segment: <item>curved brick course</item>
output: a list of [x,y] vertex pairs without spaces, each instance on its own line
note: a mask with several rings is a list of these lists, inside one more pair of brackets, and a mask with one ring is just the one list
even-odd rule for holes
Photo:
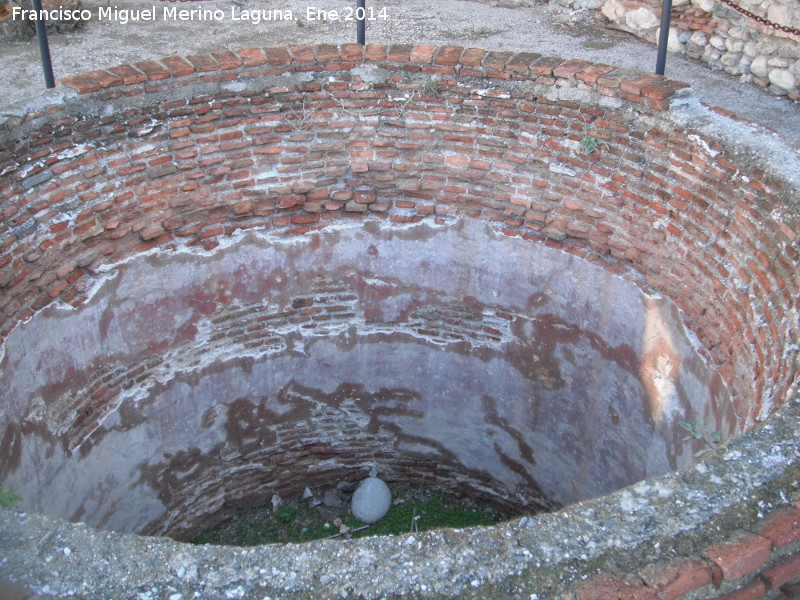
[[[499,234],[571,254],[674,301],[731,395],[730,434],[746,431],[779,410],[769,429],[733,442],[727,458],[716,457],[687,472],[569,510],[447,540],[453,553],[470,544],[504,546],[496,555],[509,566],[513,552],[496,539],[509,533],[529,550],[520,567],[478,576],[479,562],[467,565],[473,579],[430,582],[426,590],[446,595],[569,593],[576,598],[700,598],[732,593],[771,598],[798,578],[798,490],[787,482],[796,471],[797,449],[790,444],[796,411],[798,256],[797,176],[740,142],[747,126],[701,110],[679,91],[684,83],[585,61],[453,47],[350,45],[252,49],[142,62],[64,79],[65,101],[5,119],[0,125],[0,278],[3,339],[50,304],[83,306],[96,291],[95,283],[127,261],[160,250],[193,250],[213,257],[246,231],[266,232],[291,241],[340,223],[377,221],[396,226],[466,220],[487,223]],[[265,309],[215,313],[213,324],[243,348],[264,350],[284,342],[257,324],[280,320],[308,324],[349,319],[355,310],[351,291],[323,282],[325,301],[298,302],[291,310],[272,313]],[[114,400],[158,371],[162,358],[154,346],[151,357],[122,369],[98,365],[79,402],[59,412],[68,449],[78,448],[116,405]],[[503,311],[485,311],[477,329],[467,307],[450,307],[435,314],[411,314],[410,326],[436,339],[451,335],[491,341],[503,337]],[[528,537],[578,518],[585,521],[593,545],[586,558],[559,558],[540,573],[543,548]],[[264,585],[301,595],[309,589],[368,595],[421,593],[413,578],[373,588],[359,580],[320,586],[328,571],[310,570],[308,587],[283,587],[277,576]],[[649,534],[636,519],[620,540],[598,539],[629,512],[632,503],[656,523]],[[40,590],[45,575],[22,576],[22,550],[0,573]],[[0,465],[4,477],[13,462],[21,430],[7,422],[0,446],[10,459]],[[4,512],[5,540],[21,527],[46,527]],[[703,493],[719,496],[705,514],[691,512]],[[735,466],[755,470],[754,481],[741,485]],[[781,449],[777,463],[764,466],[769,446]],[[699,519],[720,524],[713,532],[697,532]],[[580,141],[595,137],[597,148],[586,154]],[[105,542],[125,553],[126,537]],[[226,583],[220,581],[207,596],[224,595]],[[710,482],[728,481],[722,494]],[[279,550],[258,549],[262,560]]]

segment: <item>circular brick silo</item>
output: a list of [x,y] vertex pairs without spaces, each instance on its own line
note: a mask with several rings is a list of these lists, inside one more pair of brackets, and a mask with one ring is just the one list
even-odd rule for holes
[[[676,81],[583,61],[451,47],[322,46],[246,50],[138,63],[67,79],[55,98],[39,98],[0,128],[2,321],[0,483],[24,498],[19,512],[2,511],[0,535],[8,551],[0,576],[40,593],[94,597],[332,597],[642,597],[714,597],[739,590],[775,595],[800,575],[797,467],[797,163],[779,139],[701,107]],[[374,467],[386,478],[475,496],[521,518],[491,528],[244,550],[183,545],[223,509],[299,494],[307,486],[363,477]],[[702,440],[688,440],[680,423],[699,420],[726,440],[724,447],[695,464]]]

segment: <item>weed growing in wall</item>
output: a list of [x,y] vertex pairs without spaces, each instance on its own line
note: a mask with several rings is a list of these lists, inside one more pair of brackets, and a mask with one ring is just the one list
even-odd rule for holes
[[580,144],[580,151],[586,154],[590,154],[597,150],[601,144],[600,140],[595,136],[588,136],[588,135],[581,139]]
[[1,487],[0,488],[0,507],[7,508],[12,508],[23,499],[21,497]]
[[679,421],[679,425],[688,431],[689,435],[685,436],[682,440],[687,441],[693,439],[703,440],[707,447],[695,452],[693,456],[698,457],[711,450],[715,450],[722,440],[720,434],[716,431],[712,431],[710,426],[704,424],[703,420],[698,418],[690,422]]

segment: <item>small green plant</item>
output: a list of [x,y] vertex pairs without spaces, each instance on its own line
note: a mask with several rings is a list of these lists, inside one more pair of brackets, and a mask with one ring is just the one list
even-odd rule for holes
[[438,91],[438,82],[434,79],[430,79],[424,86],[424,91],[430,94],[435,95]]
[[707,447],[701,449],[695,452],[693,456],[698,457],[711,450],[715,450],[717,446],[722,442],[721,437],[717,431],[712,431],[710,426],[704,424],[703,420],[699,418],[689,422],[680,421],[679,425],[688,431],[689,435],[685,436],[682,440],[687,441],[693,439],[702,440]]
[[298,18],[296,21],[296,25],[299,27],[304,27],[304,23],[303,20]]
[[23,499],[15,494],[0,487],[0,507],[7,508],[12,508]]
[[278,520],[284,523],[290,523],[297,517],[299,513],[299,509],[295,507],[284,507],[278,511],[276,516]]
[[382,519],[368,529],[354,534],[353,537],[377,536],[382,535],[395,535],[441,528],[459,528],[483,525],[489,525],[495,522],[492,517],[477,510],[464,509],[454,502],[435,494],[429,500],[420,501],[412,498],[398,505],[393,505],[388,514]]
[[600,140],[595,136],[586,135],[581,139],[579,144],[581,152],[587,154],[591,154],[599,148],[601,144]]

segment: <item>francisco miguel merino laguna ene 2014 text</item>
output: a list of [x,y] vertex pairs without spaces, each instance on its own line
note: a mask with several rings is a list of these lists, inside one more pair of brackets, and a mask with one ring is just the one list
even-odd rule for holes
[[[291,21],[297,19],[290,9],[265,9],[243,10],[234,6],[227,13],[221,9],[186,9],[173,6],[165,6],[159,11],[154,7],[138,9],[124,9],[113,7],[97,7],[97,20],[112,20],[124,24],[141,21],[154,21],[160,16],[163,20],[184,21],[222,21],[228,18],[232,21],[244,21],[256,24],[266,21]],[[341,10],[323,10],[308,6],[304,15],[307,21],[351,21],[362,17],[368,20],[388,19],[387,9],[383,7],[378,8],[372,7],[366,9],[347,7]],[[37,16],[43,20],[91,20],[93,15],[90,9],[58,9],[42,9]],[[12,12],[12,20],[36,19],[37,11],[14,6]]]

